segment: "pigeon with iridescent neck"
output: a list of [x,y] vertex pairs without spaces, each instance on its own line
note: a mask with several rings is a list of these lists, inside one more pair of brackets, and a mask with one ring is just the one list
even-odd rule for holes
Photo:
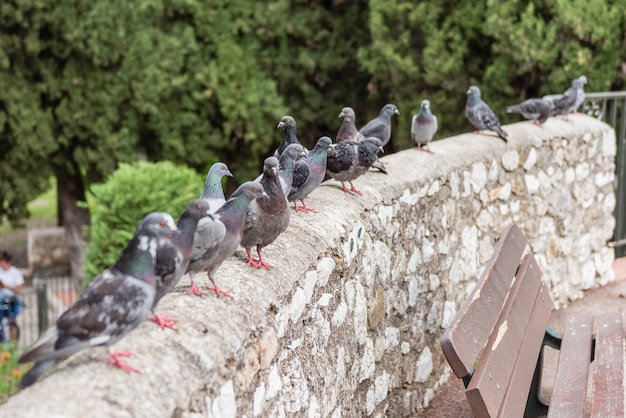
[[[213,214],[212,218],[206,217],[199,221],[195,232],[190,261],[186,271],[192,275],[197,273],[206,272],[213,286],[208,288],[217,294],[232,297],[230,293],[219,288],[215,281],[215,274],[225,259],[231,256],[236,250],[240,243],[242,238],[249,204],[256,198],[262,196],[267,196],[263,189],[263,185],[257,182],[247,181],[236,189],[224,205]],[[199,296],[201,293],[195,289],[193,293]],[[196,285],[192,279],[192,287]]]
[[223,190],[222,181],[223,176],[233,177],[232,173],[228,169],[227,165],[221,162],[217,162],[212,165],[207,174],[203,191],[200,198],[208,201],[210,206],[210,211],[214,212],[226,202]]
[[[154,313],[156,306],[163,296],[171,291],[177,284],[187,268],[190,259],[194,236],[198,222],[205,217],[211,217],[209,201],[205,199],[196,199],[189,203],[177,223],[179,231],[175,232],[171,238],[163,237],[159,244],[155,269],[157,276],[157,292],[152,309]],[[155,314],[150,319],[162,328],[175,329],[176,320],[168,316]]]
[[[241,244],[245,248],[247,255],[247,264],[257,269],[263,267],[268,270],[272,267],[263,260],[261,250],[275,241],[281,233],[285,231],[289,223],[290,217],[290,210],[282,190],[279,177],[279,161],[273,156],[267,158],[264,163],[263,177],[260,182],[267,196],[258,197],[251,202],[248,208]],[[256,247],[258,259],[253,259],[251,253],[252,247]]]
[[[343,141],[333,146],[327,153],[327,174],[331,177],[341,182],[344,192],[349,193],[351,192],[361,196],[361,193],[351,182],[369,170],[372,165],[378,158],[378,152],[383,152],[382,143],[378,138],[371,137],[359,142],[349,141]],[[350,190],[345,186],[345,182],[349,183],[351,187]]]
[[569,114],[577,111],[577,110],[583,102],[585,97],[584,89],[584,85],[587,84],[587,77],[583,75],[572,81],[570,88],[567,89],[559,99],[555,101],[552,110],[551,115],[554,116],[562,115],[562,120],[569,120],[567,116]]
[[295,119],[291,116],[283,116],[277,126],[277,128],[285,128],[283,138],[279,146],[273,154],[275,157],[280,159],[280,157],[286,148],[290,145],[295,144],[302,145],[299,140],[297,136],[297,127]]
[[[309,211],[314,212],[316,211],[312,208],[305,205],[304,198],[320,185],[324,178],[326,173],[327,153],[332,144],[332,140],[328,136],[324,136],[318,139],[316,145],[307,157],[296,162],[294,169],[293,180],[290,192],[288,196],[288,200],[294,203],[294,209],[297,211],[305,212]],[[302,206],[297,206],[297,200],[301,200]]]
[[[20,383],[22,389],[34,384],[45,371],[60,359],[84,349],[96,346],[110,346],[136,328],[145,318],[154,304],[157,291],[156,260],[159,244],[162,238],[170,238],[178,230],[171,215],[161,212],[155,212],[145,216],[134,235],[116,262],[97,276],[83,292],[72,306],[65,311],[56,321],[56,327],[48,332],[19,357],[18,363],[36,362],[30,370],[25,374]],[[140,372],[122,360],[121,358],[131,356],[130,352],[110,352],[108,347],[110,362],[128,372]]]

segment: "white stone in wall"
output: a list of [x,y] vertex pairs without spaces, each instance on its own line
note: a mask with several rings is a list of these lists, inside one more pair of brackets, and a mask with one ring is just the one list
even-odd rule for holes
[[406,189],[403,193],[401,197],[399,199],[400,202],[408,204],[409,206],[413,206],[419,201],[419,197],[417,193],[413,193],[408,189]]
[[414,247],[413,251],[409,260],[407,264],[407,274],[411,274],[415,272],[416,272],[418,265],[421,264],[421,255],[418,248]]
[[602,139],[602,153],[607,156],[612,157],[616,156],[617,152],[617,146],[616,135],[614,130],[609,130],[604,132]]
[[589,163],[585,162],[582,162],[575,167],[575,170],[576,180],[580,181],[585,179],[589,177],[590,173],[590,167]]
[[576,173],[574,169],[570,167],[565,170],[565,174],[564,181],[566,185],[568,185],[574,182],[576,178]]
[[428,388],[425,392],[423,400],[423,407],[426,408],[428,407],[433,398],[434,398],[435,394],[434,390],[432,388]]
[[367,338],[364,347],[364,352],[360,364],[359,376],[358,379],[359,383],[363,381],[372,377],[375,371],[375,358],[374,345],[373,341],[369,338]]
[[336,263],[334,259],[330,257],[323,257],[317,264],[316,269],[318,274],[317,285],[320,286],[325,286],[327,283],[330,276],[336,265]]
[[268,415],[269,416],[273,418],[286,418],[286,414],[282,402],[278,402],[270,412]]
[[262,382],[261,384],[255,391],[253,397],[253,416],[258,416],[262,413],[265,402],[265,386]]
[[461,236],[462,247],[461,250],[461,258],[467,262],[466,268],[470,271],[476,271],[477,265],[476,266],[477,258],[477,251],[478,247],[477,230],[476,226],[473,225],[464,227]]
[[427,239],[423,239],[421,248],[422,252],[422,259],[423,263],[427,263],[430,261],[431,257],[435,255],[435,249],[432,243]]
[[445,301],[444,304],[443,316],[441,326],[441,328],[445,329],[446,328],[451,324],[456,314],[456,304],[452,301]]
[[435,180],[430,186],[428,189],[427,195],[430,197],[431,196],[435,195],[440,189],[440,182],[437,180]]
[[595,283],[596,269],[593,260],[589,260],[582,265],[581,279],[581,286],[583,290],[589,289],[593,287]]
[[429,274],[429,277],[428,275],[430,290],[435,293],[437,289],[438,290],[440,286],[440,280],[438,275],[436,274]]
[[408,354],[410,350],[410,345],[408,342],[404,341],[401,344],[401,353],[404,355]]
[[312,395],[309,402],[309,407],[307,413],[307,417],[310,418],[317,418],[321,416],[320,412],[320,408],[319,404],[315,395]]
[[323,307],[327,307],[329,303],[333,296],[333,294],[328,293],[324,293],[318,300],[316,304],[318,306]]
[[345,283],[346,296],[349,310],[352,313],[355,336],[356,341],[361,345],[364,344],[367,338],[367,303],[364,292],[363,286],[356,280],[350,280]]
[[347,314],[348,308],[348,307],[345,301],[341,300],[336,309],[331,320],[331,324],[336,328],[340,327],[344,322]]
[[493,222],[493,218],[492,216],[487,209],[482,209],[484,210],[481,210],[478,216],[475,221],[477,227],[482,231],[490,231],[492,227]]
[[371,384],[368,389],[368,390],[366,394],[366,412],[368,416],[371,415],[374,410],[375,406],[375,388],[374,384]]
[[457,172],[453,170],[450,174],[449,184],[450,184],[451,191],[451,195],[454,199],[460,197],[460,178]]
[[298,321],[304,310],[306,303],[306,296],[304,291],[301,287],[297,287],[291,301],[290,310],[290,320],[294,323]]
[[235,418],[237,415],[237,405],[234,388],[233,381],[229,380],[220,388],[218,396],[213,401],[211,407],[211,414],[212,418]]
[[385,330],[385,352],[391,352],[394,348],[398,346],[400,337],[400,329],[393,327],[387,327]]
[[377,405],[384,401],[387,395],[389,388],[390,375],[384,370],[383,373],[375,379],[375,404]]
[[289,413],[295,413],[307,407],[309,402],[309,393],[306,376],[303,370],[299,359],[294,355],[283,368],[286,374],[282,377],[283,385],[281,393],[281,399],[284,403],[285,410]]
[[375,263],[379,269],[379,278],[381,282],[385,283],[390,276],[391,260],[391,253],[389,248],[384,242],[380,241],[375,241],[373,248],[373,259]]
[[375,363],[377,363],[381,361],[385,352],[386,339],[384,335],[380,335],[377,337],[375,337],[374,342],[374,353]]
[[531,147],[529,150],[526,160],[522,165],[523,169],[527,171],[531,170],[537,161],[538,154],[535,148]]
[[314,290],[317,280],[318,276],[316,271],[309,271],[305,273],[303,290],[305,297],[305,304],[310,304]]
[[432,352],[427,345],[423,350],[419,357],[418,361],[416,365],[416,369],[415,382],[421,383],[425,383],[431,375],[433,369]]
[[611,193],[604,198],[603,205],[603,209],[604,213],[608,214],[612,214],[615,208],[616,203],[616,199],[615,194]]
[[278,312],[275,317],[276,323],[276,330],[277,338],[281,338],[284,336],[289,319],[290,315],[290,310],[291,306],[287,305],[280,308]]
[[487,180],[487,171],[483,163],[476,163],[472,165],[471,180],[471,185],[474,193],[478,194],[482,190],[483,190],[486,184]]
[[608,171],[606,172],[600,172],[596,173],[595,177],[594,182],[597,187],[602,187],[614,181],[615,177],[614,172],[612,171]]
[[418,298],[419,294],[419,288],[418,281],[417,277],[413,277],[409,282],[408,287],[409,299],[408,303],[410,307],[414,307],[417,303]]
[[504,153],[501,158],[502,166],[508,171],[512,171],[516,169],[519,165],[519,153],[515,150],[509,150]]
[[333,412],[331,418],[341,418],[342,416],[342,412],[340,408],[336,408]]
[[496,160],[492,160],[489,171],[488,176],[488,180],[492,182],[497,181],[499,175],[500,169],[498,162]]

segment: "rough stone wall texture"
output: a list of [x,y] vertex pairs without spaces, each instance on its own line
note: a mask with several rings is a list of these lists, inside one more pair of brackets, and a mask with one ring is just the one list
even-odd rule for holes
[[48,228],[39,228],[30,230],[28,234],[28,259],[29,267],[33,269],[39,269],[59,265],[65,265],[69,264],[69,255],[67,249],[67,242],[64,228],[60,227],[52,227]]
[[[371,172],[356,181],[364,196],[347,196],[332,179],[310,195],[309,203],[318,209],[318,214],[293,214],[290,228],[264,254],[275,269],[255,271],[245,266],[242,251],[219,270],[217,282],[235,295],[234,299],[189,296],[187,279],[159,305],[159,311],[179,319],[179,332],[163,331],[147,321],[114,348],[133,350],[132,364],[144,372],[133,376],[104,364],[104,349],[98,348],[74,355],[39,383],[13,397],[0,410],[1,416],[218,417],[302,417],[417,416],[451,374],[438,345],[440,336],[473,286],[505,225],[518,222],[530,239],[557,307],[581,296],[584,289],[611,281],[612,252],[605,246],[613,231],[615,134],[608,126],[584,115],[574,115],[569,122],[551,118],[541,129],[528,122],[506,126],[511,138],[507,146],[495,136],[462,135],[433,143],[434,156],[411,149],[386,157],[389,175]],[[203,275],[198,276],[199,285],[208,284]]]

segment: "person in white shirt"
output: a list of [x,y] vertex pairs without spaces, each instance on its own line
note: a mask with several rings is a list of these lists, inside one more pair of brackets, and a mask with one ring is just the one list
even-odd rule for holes
[[11,313],[14,319],[18,315],[21,310],[21,304],[19,300],[19,296],[22,290],[24,282],[24,279],[21,271],[11,264],[11,255],[5,251],[0,251],[0,294],[5,293],[15,296],[18,300],[11,304]]

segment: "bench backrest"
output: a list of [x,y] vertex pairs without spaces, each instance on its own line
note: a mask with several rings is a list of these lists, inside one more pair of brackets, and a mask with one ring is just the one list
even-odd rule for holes
[[520,229],[515,225],[511,225],[503,233],[486,268],[467,301],[462,306],[451,325],[443,334],[441,344],[445,356],[456,376],[464,379],[467,384],[466,395],[476,417],[500,417],[522,416],[544,333],[549,319],[552,303],[546,286],[542,283],[540,269],[531,253],[522,258],[527,241]]

